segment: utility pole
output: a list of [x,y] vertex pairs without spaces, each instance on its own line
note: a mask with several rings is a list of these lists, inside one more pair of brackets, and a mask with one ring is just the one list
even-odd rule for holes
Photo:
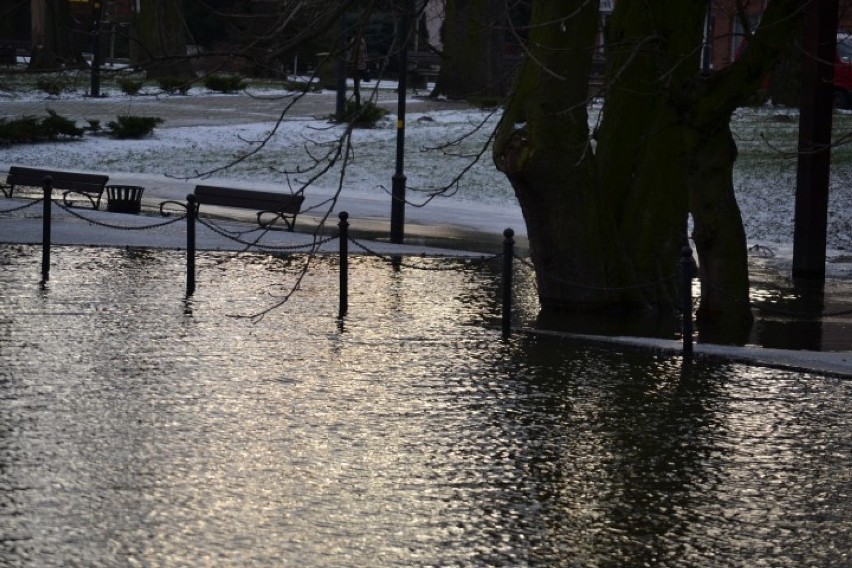
[[802,96],[801,100],[794,232],[793,277],[825,279],[825,270],[827,235],[828,197],[830,166],[833,101],[833,77],[836,52],[836,38],[838,18],[838,0],[812,0],[805,15],[805,31],[802,70]]
[[397,30],[399,51],[398,88],[398,115],[396,135],[396,162],[395,173],[392,179],[392,194],[390,232],[390,242],[401,245],[404,241],[406,178],[404,171],[405,123],[407,84],[407,55],[411,33],[410,19],[412,11],[412,0],[403,0],[404,4]]

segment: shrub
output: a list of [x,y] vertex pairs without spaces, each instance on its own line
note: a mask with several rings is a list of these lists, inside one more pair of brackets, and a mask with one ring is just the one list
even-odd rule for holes
[[36,84],[38,89],[52,96],[59,96],[65,87],[64,82],[57,78],[52,79],[39,79]]
[[296,92],[308,92],[321,91],[323,90],[322,86],[319,82],[301,81],[285,81],[283,85],[284,89]]
[[58,115],[55,111],[48,109],[48,116],[43,119],[41,123],[46,135],[50,140],[55,139],[60,135],[78,137],[83,135],[83,129],[77,127],[75,121]]
[[355,101],[351,100],[347,102],[343,117],[340,117],[340,121],[350,123],[356,126],[363,127],[371,127],[375,126],[376,122],[388,114],[388,111],[378,106],[371,102],[364,103],[359,106]]
[[134,79],[127,77],[122,77],[117,79],[117,83],[122,92],[128,95],[137,95],[141,89],[143,85],[143,81]]
[[5,145],[20,143],[29,143],[43,140],[39,119],[33,116],[25,116],[17,119],[9,120],[0,117],[0,142]]
[[118,116],[116,121],[110,121],[107,125],[110,130],[110,135],[115,138],[124,139],[139,139],[149,135],[157,125],[164,121],[159,117],[137,116],[125,116]]
[[158,86],[164,91],[171,94],[179,93],[183,95],[187,94],[191,86],[190,80],[178,77],[169,76],[165,77],[158,78]]
[[77,128],[74,122],[58,115],[53,110],[48,110],[48,116],[43,118],[32,116],[26,116],[11,120],[0,118],[0,145],[7,145],[25,143],[36,143],[57,140],[60,136],[81,137],[84,129]]
[[235,75],[209,75],[204,78],[204,86],[210,90],[225,93],[229,93],[245,89],[247,84],[245,80],[239,76]]

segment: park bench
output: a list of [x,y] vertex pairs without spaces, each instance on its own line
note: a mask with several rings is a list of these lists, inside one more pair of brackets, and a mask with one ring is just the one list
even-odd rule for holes
[[19,54],[27,55],[27,53],[30,43],[26,41],[8,39],[0,39],[0,65],[13,66],[17,64],[17,58]]
[[[194,196],[197,206],[206,205],[250,209],[257,211],[257,223],[264,228],[274,228],[276,221],[283,221],[288,231],[294,231],[296,218],[300,211],[305,197],[301,191],[294,193],[281,193],[204,185],[197,185],[194,190]],[[163,206],[166,202],[160,205],[163,213]]]
[[434,81],[440,73],[441,55],[433,51],[407,51],[407,60],[408,72],[413,84],[414,88],[425,88],[426,81],[430,80]]
[[64,190],[62,195],[65,206],[72,206],[72,201],[68,199],[70,194],[79,194],[86,198],[91,204],[93,209],[98,209],[109,177],[105,175],[79,173],[32,168],[16,166],[12,166],[7,174],[5,186],[0,187],[1,191],[8,197],[12,197],[15,188],[19,186],[42,188],[45,177],[50,176],[52,189]]

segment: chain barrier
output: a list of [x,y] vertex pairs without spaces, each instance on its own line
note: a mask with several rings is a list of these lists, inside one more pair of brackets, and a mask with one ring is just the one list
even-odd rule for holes
[[55,200],[52,200],[53,203],[73,216],[94,225],[117,230],[136,231],[148,230],[162,227],[173,224],[186,218],[186,216],[177,217],[163,222],[139,226],[116,225],[92,219],[78,213],[71,207],[63,204]]
[[[245,234],[243,233],[237,233],[227,234],[230,233],[198,217],[197,221],[215,233],[222,237],[242,245],[249,247],[254,247],[262,250],[273,251],[297,251],[302,250],[306,251],[313,250],[338,238],[337,236],[333,236],[306,244],[292,245],[265,245],[255,241],[248,241],[232,235],[237,234]],[[249,233],[254,231],[245,231]]]
[[0,214],[11,213],[23,210],[27,208],[32,207],[44,201],[44,197],[40,198],[20,206],[9,209],[4,210],[0,210]]
[[[396,266],[412,269],[419,270],[440,272],[445,271],[457,271],[458,267],[452,266],[426,267],[400,261],[401,255],[385,254],[379,253],[371,249],[359,241],[350,237],[349,241],[363,250],[369,255],[392,263]],[[463,259],[480,264],[486,264],[495,260],[502,258],[502,253],[486,257],[479,258],[467,257],[451,257],[454,258]]]
[[[258,228],[244,231],[229,231],[199,217],[197,221],[219,236],[242,245],[268,251],[306,251],[313,250],[340,238],[332,236],[306,244],[292,245],[274,245],[260,244],[259,239],[252,241],[241,238],[245,234],[266,230]],[[736,297],[725,290],[702,282],[702,285],[717,293],[719,297],[733,304],[746,304],[751,308],[758,309],[765,313],[802,319],[814,319],[852,315],[852,308],[830,312],[807,312],[783,309],[770,306],[760,305],[749,299],[744,300]],[[678,278],[677,274],[652,282],[620,287],[600,287],[569,280],[545,272],[541,278],[548,278],[564,285],[582,289],[606,292],[621,292],[659,287],[673,282]],[[156,229],[176,223],[187,218],[186,214],[161,222],[138,226],[117,225],[96,220],[80,214],[71,207],[51,199],[51,203],[55,204],[71,215],[91,224],[117,230],[136,231]],[[367,254],[405,268],[430,271],[455,271],[459,268],[454,265],[429,267],[401,261],[402,255],[379,253],[357,239],[349,237],[348,241],[361,249]],[[485,257],[452,257],[483,265],[504,258],[505,253],[499,253]],[[751,255],[770,259],[774,254],[771,249],[757,245],[748,249]],[[0,214],[11,213],[27,209],[45,201],[43,197],[20,206],[4,210],[0,210]],[[528,268],[535,270],[532,262],[528,259],[512,253],[512,257]],[[694,297],[692,301],[693,309],[700,301],[700,297]]]
[[[660,287],[677,279],[677,274],[652,282],[628,286],[616,287],[604,287],[588,285],[575,282],[547,273],[543,273],[541,278],[547,278],[562,284],[582,289],[607,292],[614,292],[638,290],[648,288]],[[533,264],[528,260],[515,254],[515,258],[530,269],[535,270]]]

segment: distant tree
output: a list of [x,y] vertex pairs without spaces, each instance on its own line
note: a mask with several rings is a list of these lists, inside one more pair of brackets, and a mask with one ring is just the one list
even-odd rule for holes
[[188,79],[193,78],[193,70],[187,55],[187,34],[180,0],[140,0],[133,27],[134,33],[131,43],[131,61],[135,65],[146,70],[148,78],[159,78],[170,77]]
[[442,34],[443,42],[443,53],[440,70],[432,96],[444,96],[454,99],[478,99],[504,96],[509,90],[511,77],[504,62],[508,8],[505,0],[445,0],[445,15]]
[[83,64],[82,54],[73,48],[71,37],[72,24],[68,0],[31,0],[31,23],[32,41],[31,56],[29,68],[35,70],[51,70]]
[[0,38],[17,39],[22,38],[22,33],[25,29],[25,25],[28,20],[29,14],[28,8],[32,0],[9,0],[0,5]]

